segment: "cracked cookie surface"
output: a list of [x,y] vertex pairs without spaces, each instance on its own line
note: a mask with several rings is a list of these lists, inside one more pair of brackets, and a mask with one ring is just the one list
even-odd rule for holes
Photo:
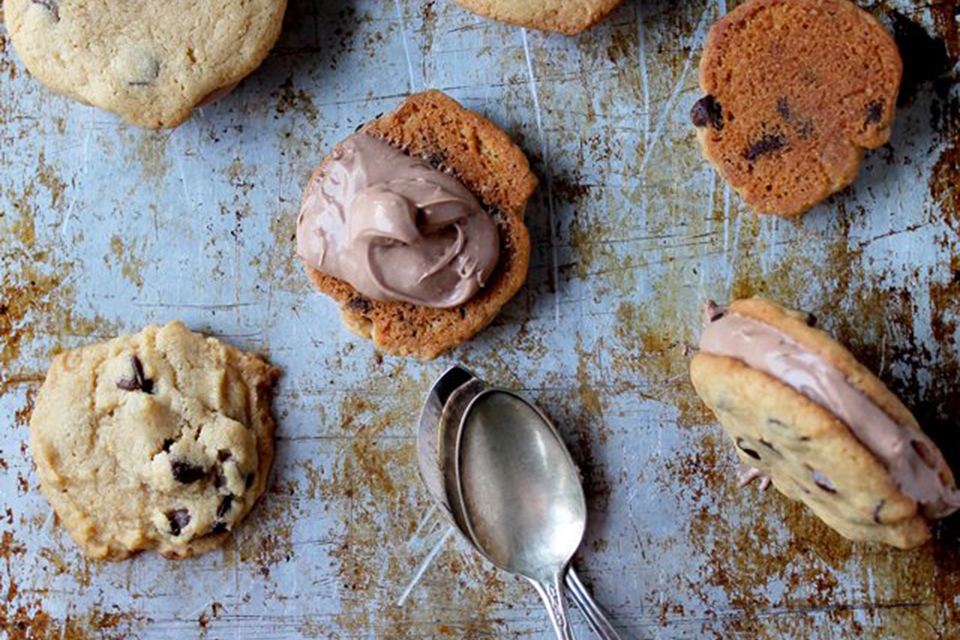
[[144,549],[154,549],[167,557],[180,558],[203,553],[217,547],[246,515],[263,492],[274,453],[274,424],[270,411],[271,390],[280,372],[261,359],[193,332],[178,322],[164,326],[148,325],[142,332],[63,353],[54,359],[38,397],[30,425],[30,442],[42,489],[75,542],[92,558],[118,560]]
[[192,109],[223,95],[261,64],[279,35],[287,0],[207,0],[199,5],[185,0],[109,2],[105,0],[5,0],[4,11],[7,28],[17,53],[31,74],[52,89],[84,103],[115,112],[133,124],[150,129],[175,127],[187,118]]
[[700,65],[700,85],[704,96],[694,104],[690,114],[705,156],[754,211],[796,217],[855,180],[864,151],[888,142],[903,66],[894,40],[876,19],[847,0],[750,0],[730,12],[712,26]]

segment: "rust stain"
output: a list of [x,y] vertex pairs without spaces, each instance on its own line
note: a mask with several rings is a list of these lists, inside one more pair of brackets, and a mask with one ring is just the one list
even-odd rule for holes
[[420,47],[424,56],[428,55],[433,51],[434,36],[437,26],[438,13],[436,7],[436,0],[428,0],[420,6],[421,28],[420,34],[422,39]]
[[61,275],[44,275],[34,272],[32,268],[28,268],[26,273],[15,276],[8,272],[4,273],[2,285],[3,298],[0,302],[0,336],[4,337],[0,351],[0,363],[4,364],[0,378],[5,380],[11,364],[19,357],[22,343],[33,339],[36,327],[36,321],[39,316],[50,314],[54,308],[52,297],[63,280]]
[[272,240],[265,249],[251,260],[250,265],[258,270],[261,280],[270,283],[271,287],[284,291],[307,295],[313,291],[310,281],[299,258],[295,255],[296,245],[297,213],[286,211],[270,221],[269,228]]
[[144,240],[138,248],[135,239],[131,240],[132,246],[128,248],[124,246],[123,239],[118,235],[113,235],[110,240],[110,254],[104,257],[104,263],[110,266],[115,265],[119,267],[122,275],[139,289],[143,287],[145,282],[142,272],[145,265],[146,241]]
[[293,541],[293,524],[298,512],[300,488],[294,480],[284,480],[274,479],[245,522],[238,545],[239,557],[242,562],[255,564],[262,577],[269,577],[271,568],[278,563],[290,561],[294,557],[295,551]]
[[58,209],[63,207],[65,203],[64,195],[67,187],[67,185],[62,179],[53,167],[46,162],[45,154],[41,151],[38,158],[37,180],[46,188],[50,195],[50,206],[54,209]]
[[936,0],[926,5],[933,17],[935,29],[939,37],[944,43],[949,54],[955,59],[960,58],[960,22],[958,18],[960,14],[960,3],[956,0]]
[[132,131],[125,136],[126,140],[124,146],[126,154],[130,162],[139,165],[143,178],[158,182],[162,181],[166,176],[170,167],[170,161],[168,157],[167,149],[171,133],[163,132],[148,132]]
[[28,549],[18,542],[11,531],[4,531],[0,537],[0,554],[5,566],[5,576],[0,578],[0,629],[8,640],[43,640],[56,637],[62,640],[120,640],[140,637],[140,632],[145,621],[136,613],[116,610],[105,611],[95,608],[81,615],[67,614],[63,619],[52,616],[44,609],[42,595],[20,590],[16,582],[18,571],[15,565],[28,560]]
[[617,308],[614,332],[615,344],[610,346],[615,369],[640,373],[650,384],[637,391],[651,398],[674,405],[679,411],[679,425],[690,426],[713,423],[715,419],[698,398],[689,380],[687,358],[684,351],[694,338],[679,327],[689,326],[687,322],[676,322],[671,330],[670,316],[658,316],[662,320],[652,321],[647,311],[628,301],[622,301]]
[[14,411],[14,418],[13,422],[16,427],[23,428],[27,428],[35,405],[36,397],[39,391],[39,386],[28,386],[25,391],[23,406]]
[[956,233],[960,235],[960,140],[956,140],[953,144],[942,152],[933,168],[929,181],[930,193],[936,203],[938,203],[940,212],[947,223]]
[[310,96],[302,89],[295,89],[292,77],[288,77],[280,86],[278,90],[274,95],[277,100],[275,108],[276,113],[280,115],[291,113],[296,113],[302,115],[311,123],[316,123],[319,117],[319,113]]

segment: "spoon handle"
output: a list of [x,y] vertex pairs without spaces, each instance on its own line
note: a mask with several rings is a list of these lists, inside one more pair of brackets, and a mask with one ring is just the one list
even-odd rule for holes
[[551,582],[541,582],[531,579],[530,580],[542,599],[545,605],[558,640],[575,640],[568,618],[565,599],[563,595],[563,584],[562,573],[555,575]]
[[598,637],[604,640],[622,640],[621,636],[617,633],[603,612],[594,600],[589,592],[580,580],[573,567],[571,565],[565,574],[565,584],[569,593]]

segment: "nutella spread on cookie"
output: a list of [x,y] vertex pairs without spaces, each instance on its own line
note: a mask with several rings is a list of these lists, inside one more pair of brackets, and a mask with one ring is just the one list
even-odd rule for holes
[[499,258],[500,244],[497,226],[473,195],[456,177],[438,170],[422,159],[411,157],[383,140],[362,133],[353,135],[338,146],[308,188],[300,212],[297,237],[298,253],[309,267],[349,283],[363,295],[380,301],[401,301],[429,307],[448,308],[463,304],[477,294],[495,269]]
[[796,342],[788,335],[772,326],[708,303],[705,324],[700,343],[700,352],[739,359],[752,368],[764,372],[831,412],[846,424],[855,438],[877,457],[887,470],[892,481],[907,495],[922,505],[925,514],[931,517],[944,517],[960,508],[960,492],[950,488],[941,478],[944,463],[935,446],[923,432],[896,422],[845,377],[843,373],[817,354]]

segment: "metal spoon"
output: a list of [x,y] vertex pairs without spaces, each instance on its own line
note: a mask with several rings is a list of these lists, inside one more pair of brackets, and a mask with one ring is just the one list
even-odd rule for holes
[[456,447],[456,478],[466,527],[471,538],[499,568],[527,579],[537,590],[545,604],[556,634],[560,640],[573,640],[563,594],[563,576],[584,535],[586,522],[586,503],[575,465],[561,439],[542,414],[521,397],[504,390],[488,389],[477,395],[466,409]]
[[[454,366],[443,374],[434,384],[421,413],[418,436],[418,455],[422,478],[435,502],[440,505],[454,526],[455,530],[482,555],[487,555],[468,534],[456,482],[454,458],[456,451],[456,442],[466,409],[478,394],[490,387],[468,370],[459,366]],[[597,635],[604,640],[622,640],[580,580],[571,565],[563,577],[568,591]]]

